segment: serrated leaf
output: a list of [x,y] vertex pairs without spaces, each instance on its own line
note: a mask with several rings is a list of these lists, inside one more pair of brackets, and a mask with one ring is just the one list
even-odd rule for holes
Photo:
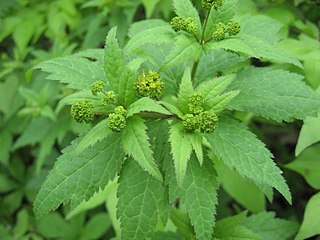
[[189,140],[192,146],[193,150],[194,150],[199,163],[202,167],[203,159],[203,155],[202,142],[203,138],[202,134],[198,132],[195,132],[191,134],[188,134]]
[[110,135],[104,140],[94,145],[94,147],[88,149],[81,155],[74,157],[73,152],[78,142],[76,142],[64,149],[63,153],[58,159],[53,169],[49,174],[46,180],[42,186],[34,202],[34,212],[38,218],[55,209],[61,204],[67,204],[70,200],[71,209],[73,209],[84,200],[88,199],[101,188],[103,188],[107,185],[108,181],[113,179],[119,172],[124,161],[125,156],[120,143],[120,139],[118,133]]
[[275,213],[271,212],[262,212],[251,216],[245,219],[242,223],[243,226],[246,227],[261,236],[263,240],[279,240],[290,239],[297,231],[299,226],[296,222],[275,218]]
[[92,147],[94,145],[98,142],[109,136],[112,132],[108,126],[108,119],[105,119],[101,121],[86,133],[76,146],[74,151],[74,155],[78,155],[88,148],[88,147]]
[[185,113],[189,112],[188,101],[189,103],[189,98],[194,92],[194,90],[191,78],[191,68],[190,66],[186,67],[186,68],[179,86],[178,98],[178,102],[179,108],[181,111]]
[[309,87],[302,81],[303,76],[282,70],[273,70],[269,68],[250,68],[244,70],[239,73],[235,81],[230,85],[229,89],[234,90],[240,90],[239,94],[230,105],[231,110],[232,109],[248,111],[260,116],[278,121],[291,121],[294,119],[302,119],[311,115],[315,115],[320,106],[320,97]]
[[215,225],[215,218],[216,210],[215,206],[218,202],[217,197],[217,188],[218,186],[216,178],[215,170],[210,160],[206,159],[201,167],[196,159],[192,158],[189,163],[187,169],[185,178],[181,192],[181,197],[182,203],[184,203],[192,224],[194,227],[197,239],[202,240],[210,239],[212,238],[214,223]]
[[166,107],[169,111],[175,114],[179,117],[182,118],[184,114],[181,111],[176,105],[175,102],[177,102],[177,99],[165,99],[161,101],[158,102],[161,104]]
[[147,127],[146,127],[142,118],[134,116],[127,119],[127,125],[123,132],[122,137],[122,141],[123,147],[127,155],[132,156],[136,162],[140,165],[143,170],[147,171],[154,177],[158,180],[162,182],[162,176],[153,157],[153,153],[150,147],[149,138],[146,132]]
[[207,134],[206,137],[210,144],[215,155],[225,163],[229,167],[236,170],[241,175],[250,179],[255,182],[266,184],[278,190],[291,205],[291,196],[290,191],[282,175],[281,176],[282,171],[277,167],[272,159],[272,155],[262,142],[258,140],[254,134],[249,131],[246,127],[235,120],[228,117],[220,119],[217,129],[211,134]]
[[197,26],[197,36],[200,37],[201,32],[201,28],[202,28],[200,19],[199,14],[197,10],[193,5],[190,0],[173,0],[173,5],[175,9],[176,14],[180,17],[183,18],[192,18],[195,22]]
[[127,113],[127,117],[129,117],[135,114],[142,112],[151,112],[163,114],[168,115],[173,115],[170,112],[160,105],[155,101],[147,97],[143,97],[131,104],[128,108]]
[[134,101],[136,97],[134,88],[134,84],[137,77],[136,72],[131,71],[127,65],[124,58],[122,49],[120,48],[118,43],[116,34],[117,28],[112,28],[109,32],[106,39],[105,46],[105,59],[104,70],[109,83],[111,85],[112,89],[116,94],[119,103],[126,107],[130,105]]
[[182,125],[178,123],[171,126],[170,131],[169,140],[171,144],[171,151],[173,158],[177,181],[179,187],[181,187],[183,183],[183,180],[185,176],[187,167],[187,164],[190,158],[192,151],[192,147],[188,137],[184,133]]
[[234,98],[238,95],[240,91],[229,91],[213,99],[209,102],[208,103],[210,110],[216,113],[219,113],[226,109],[226,108]]
[[180,205],[180,208],[176,208],[172,209],[170,216],[170,218],[174,224],[177,228],[178,232],[182,234],[185,238],[182,239],[194,239],[194,236],[195,234],[189,218],[188,215],[185,210]]
[[122,228],[121,239],[146,239],[151,238],[156,230],[155,226],[157,225],[158,221],[162,221],[165,226],[168,216],[168,209],[167,197],[165,189],[161,182],[158,181],[149,174],[141,169],[132,159],[129,159],[124,166],[119,180],[118,197],[119,198],[117,207],[118,211],[117,213],[120,218]]
[[67,87],[81,90],[85,89],[89,89],[91,84],[96,81],[100,80],[105,81],[106,79],[103,68],[99,63],[91,61],[87,59],[81,58],[76,58],[71,56],[71,57],[56,58],[45,61],[32,68],[35,69],[39,69],[50,74],[45,79],[56,80],[62,83],[66,83]]
[[175,41],[175,45],[166,59],[162,64],[160,71],[167,69],[185,62],[191,61],[196,61],[201,57],[202,53],[202,46],[196,39],[192,38],[191,39],[188,35],[182,34],[180,34],[176,36]]

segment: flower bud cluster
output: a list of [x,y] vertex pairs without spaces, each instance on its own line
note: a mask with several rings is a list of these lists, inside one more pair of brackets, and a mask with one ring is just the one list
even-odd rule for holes
[[188,107],[190,112],[192,112],[194,114],[198,114],[203,111],[204,98],[203,94],[199,92],[195,92],[194,94],[189,97]]
[[71,114],[72,116],[75,120],[76,121],[80,123],[88,123],[92,122],[94,117],[93,108],[93,103],[90,101],[86,99],[81,99],[83,100],[79,100],[72,105],[71,110]]
[[230,21],[227,25],[227,32],[228,32],[230,36],[234,36],[238,34],[239,33],[241,28],[240,29],[240,25],[239,23],[234,21]]
[[140,96],[146,97],[155,98],[159,97],[164,87],[164,85],[161,81],[159,73],[150,70],[146,76],[143,72],[143,74],[139,76],[138,80],[135,84],[135,88]]
[[184,31],[185,31],[191,34],[195,34],[197,30],[197,27],[194,19],[192,18],[184,18],[186,19],[179,17],[175,17],[171,20],[170,24],[173,30],[177,32],[181,30]]
[[103,90],[106,85],[106,83],[102,81],[97,81],[91,84],[91,91],[94,96],[96,96],[99,92],[103,92]]
[[202,3],[202,7],[209,10],[209,9],[214,8],[216,10],[217,10],[222,7],[223,3],[223,0],[202,0],[201,5]]
[[219,41],[225,38],[225,34],[227,33],[230,35],[228,36],[233,36],[237,35],[240,31],[240,25],[239,23],[234,21],[230,21],[227,25],[227,26],[221,22],[215,25],[215,30],[213,34],[213,37],[215,41]]
[[119,106],[115,108],[114,113],[110,113],[108,119],[108,127],[114,132],[119,132],[126,127],[126,114],[127,112],[123,106]]
[[114,92],[115,91],[109,91],[105,93],[105,95],[102,100],[102,104],[106,106],[111,104],[115,104],[116,102],[116,96]]

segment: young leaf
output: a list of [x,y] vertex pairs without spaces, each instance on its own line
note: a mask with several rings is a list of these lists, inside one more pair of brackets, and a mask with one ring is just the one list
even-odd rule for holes
[[220,119],[217,129],[211,134],[207,134],[206,137],[210,144],[215,155],[231,168],[235,169],[238,173],[254,181],[254,182],[267,184],[276,189],[285,197],[287,201],[291,204],[291,195],[288,187],[281,173],[281,170],[277,167],[272,159],[272,155],[264,145],[264,144],[257,139],[255,135],[250,132],[245,126],[230,118],[225,117]]
[[188,103],[189,101],[189,97],[193,94],[194,90],[191,78],[191,68],[190,66],[186,68],[179,87],[178,98],[178,104],[181,111],[185,113],[189,111]]
[[163,114],[168,115],[173,115],[170,112],[160,105],[155,101],[147,97],[143,97],[136,101],[128,107],[127,113],[127,117],[129,117],[135,114],[142,112],[151,112]]
[[240,90],[239,94],[231,104],[230,107],[232,109],[248,111],[260,116],[278,121],[291,121],[294,119],[302,119],[308,116],[316,114],[320,107],[320,96],[304,83],[301,81],[303,77],[300,75],[282,70],[273,70],[269,68],[250,68],[240,72],[234,82],[230,85],[229,89]]
[[173,158],[177,181],[179,187],[181,187],[185,176],[188,161],[192,152],[192,147],[189,139],[184,133],[182,125],[178,123],[171,126],[169,140],[171,144],[171,151]]
[[134,116],[127,119],[127,125],[123,132],[122,137],[122,141],[123,147],[127,155],[132,156],[134,160],[138,162],[142,169],[147,171],[158,180],[162,182],[162,176],[153,157],[153,153],[150,147],[149,138],[146,132],[146,127],[142,118]]
[[183,204],[185,204],[188,214],[194,227],[197,239],[202,240],[211,239],[215,222],[215,218],[216,210],[215,206],[218,202],[217,197],[217,186],[218,186],[216,178],[215,170],[210,160],[206,159],[201,167],[196,159],[192,158],[189,163],[187,169],[185,178],[181,192],[181,199]]
[[119,103],[126,107],[130,105],[134,101],[136,97],[135,95],[134,84],[137,78],[136,73],[130,70],[125,61],[122,50],[119,46],[116,35],[116,28],[112,28],[109,32],[106,39],[105,48],[105,63],[104,68],[105,72],[108,82],[111,86],[113,91],[116,93]]
[[128,159],[124,166],[119,180],[118,195],[119,200],[117,205],[118,211],[117,213],[120,218],[122,228],[121,239],[147,239],[151,238],[156,230],[156,226],[160,220],[165,227],[168,217],[168,207],[166,191],[162,183],[153,178],[151,175],[141,169],[133,159]]
[[198,132],[195,132],[191,134],[188,134],[189,140],[195,153],[200,165],[202,166],[203,160],[203,155],[202,142],[203,138],[202,134]]
[[77,142],[64,149],[63,154],[58,159],[53,169],[42,186],[34,202],[34,211],[37,217],[39,218],[50,211],[56,209],[61,203],[65,204],[70,201],[72,210],[73,209],[84,200],[88,199],[101,188],[103,188],[107,185],[108,181],[113,179],[119,172],[124,161],[125,156],[123,151],[121,148],[120,139],[118,134],[111,134],[104,140],[96,144],[78,156],[73,155]]
[[234,98],[238,95],[240,91],[229,91],[211,100],[208,104],[210,110],[216,113],[219,113],[226,109],[226,108]]

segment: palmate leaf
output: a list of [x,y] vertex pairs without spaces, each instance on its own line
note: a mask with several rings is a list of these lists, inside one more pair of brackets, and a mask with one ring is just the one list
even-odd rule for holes
[[236,170],[241,175],[250,179],[258,184],[260,183],[266,184],[278,190],[286,199],[291,204],[291,195],[288,187],[281,173],[281,170],[277,167],[272,159],[272,155],[262,142],[259,141],[254,134],[249,131],[246,127],[230,117],[225,117],[220,119],[217,129],[211,134],[207,134],[206,137],[210,144],[215,155],[225,163],[229,167]]
[[136,72],[134,72],[127,66],[124,58],[122,49],[120,48],[118,43],[116,34],[117,28],[112,28],[109,32],[106,39],[105,46],[105,59],[104,70],[109,83],[112,88],[112,90],[116,93],[117,97],[119,103],[126,107],[130,105],[134,101],[136,97],[134,88],[134,84],[137,77]]
[[137,116],[133,116],[127,119],[127,127],[123,130],[122,139],[122,144],[126,154],[133,157],[136,162],[140,165],[142,169],[147,171],[154,177],[158,180],[162,182],[162,176],[153,157],[153,153],[150,147],[149,138],[146,132],[147,127],[146,126],[143,119]]
[[156,230],[156,226],[160,222],[162,226],[165,226],[168,218],[169,208],[166,191],[162,183],[153,178],[149,173],[142,171],[138,164],[132,159],[128,159],[124,166],[119,179],[118,196],[119,199],[117,207],[118,211],[117,214],[120,219],[122,228],[121,239],[147,239],[151,238]]
[[236,79],[229,87],[230,90],[240,90],[239,94],[231,104],[230,107],[232,109],[248,111],[260,116],[278,121],[291,121],[294,119],[302,119],[308,116],[315,115],[320,107],[320,96],[309,87],[302,81],[303,76],[282,70],[273,70],[269,68],[251,68],[243,70],[239,73]]
[[190,161],[188,165],[185,178],[181,192],[181,197],[182,203],[186,205],[186,210],[190,218],[191,222],[194,227],[197,239],[202,240],[211,239],[215,222],[215,218],[216,210],[215,206],[218,202],[217,197],[217,188],[218,186],[214,167],[209,159],[205,159],[202,168],[199,164],[197,160],[193,157]]
[[65,204],[70,201],[72,210],[74,208],[84,200],[88,199],[101,188],[105,187],[109,181],[113,179],[118,174],[125,159],[125,155],[121,147],[121,142],[118,134],[111,134],[104,140],[96,144],[78,156],[74,156],[73,152],[78,143],[76,142],[64,149],[63,153],[58,159],[53,169],[42,186],[34,202],[34,212],[38,218],[52,210],[56,209],[61,203]]
[[173,115],[170,112],[160,105],[155,101],[147,97],[143,97],[136,101],[128,107],[127,113],[127,117],[129,117],[135,114],[142,112],[151,112],[169,115]]

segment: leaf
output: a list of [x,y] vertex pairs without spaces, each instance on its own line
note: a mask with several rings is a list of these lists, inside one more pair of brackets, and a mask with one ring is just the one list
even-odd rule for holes
[[126,65],[122,50],[119,46],[116,35],[117,28],[112,28],[109,32],[106,39],[105,46],[105,61],[104,68],[106,76],[110,85],[111,85],[112,89],[116,94],[118,100],[120,104],[126,107],[130,105],[134,101],[136,97],[134,88],[134,84],[136,80],[137,76],[136,77],[136,72],[131,71]]
[[303,240],[316,235],[320,234],[320,207],[319,209],[320,201],[320,193],[318,193],[311,197],[311,198],[308,202],[305,210],[304,217],[302,224],[298,233],[295,238],[295,240]]
[[318,190],[320,189],[320,170],[319,172],[320,166],[319,156],[320,154],[320,145],[318,144],[309,148],[304,151],[293,161],[286,165],[285,166],[285,167],[294,171],[302,175],[310,186]]
[[123,130],[122,139],[122,144],[126,154],[133,157],[135,161],[137,161],[143,170],[147,171],[154,177],[158,180],[162,182],[162,176],[160,172],[154,159],[152,150],[150,148],[149,138],[146,132],[147,127],[146,127],[142,118],[134,116],[127,119],[127,127]]
[[197,36],[200,37],[201,33],[201,27],[202,29],[200,18],[197,9],[195,8],[190,0],[173,0],[173,5],[175,9],[175,12],[179,17],[184,18],[192,18],[195,22],[197,26]]
[[168,218],[168,208],[167,197],[165,189],[161,182],[158,181],[139,167],[132,159],[128,159],[124,166],[119,180],[118,197],[119,198],[117,207],[118,211],[118,215],[120,218],[122,228],[121,239],[146,239],[151,238],[156,230],[156,225],[160,220],[165,226]]
[[190,158],[192,151],[192,147],[188,137],[186,136],[180,123],[178,123],[171,126],[170,131],[169,140],[171,144],[171,151],[174,162],[174,165],[176,174],[177,182],[179,187],[182,187],[184,177],[185,177],[187,166],[188,161]]
[[178,232],[182,234],[185,238],[182,239],[194,239],[194,236],[195,234],[193,229],[189,218],[188,215],[182,205],[180,208],[176,208],[172,209],[170,216],[170,218],[174,224],[177,228]]
[[217,192],[218,184],[216,178],[215,170],[210,160],[206,159],[201,167],[195,158],[192,158],[189,163],[187,169],[185,178],[181,192],[181,197],[182,203],[184,203],[192,224],[194,227],[197,239],[202,240],[211,239],[212,237],[216,211],[215,205],[217,205]]
[[305,119],[299,134],[299,136],[295,151],[295,155],[297,156],[305,149],[315,143],[319,142],[320,140],[320,116],[316,117],[308,117]]
[[146,11],[146,17],[149,18],[151,17],[157,5],[160,0],[143,0],[141,1],[144,6],[144,7]]
[[81,231],[81,238],[84,239],[101,239],[111,226],[111,222],[109,217],[108,214],[104,213],[105,212],[100,212],[91,217]]
[[216,113],[219,113],[226,109],[226,108],[234,98],[238,95],[240,91],[229,91],[211,100],[213,101],[209,102],[208,103],[209,107],[210,105],[210,110]]
[[71,56],[71,57],[56,58],[45,61],[33,67],[32,69],[39,69],[50,74],[46,78],[46,79],[58,81],[62,83],[66,83],[68,88],[72,88],[81,90],[86,89],[90,89],[90,86],[93,82],[101,80],[105,82],[106,78],[102,66],[96,62],[90,61],[88,59],[80,58],[76,58]]
[[262,212],[251,216],[245,219],[241,224],[261,236],[263,240],[279,240],[290,239],[297,231],[299,226],[296,222],[275,218],[275,212]]
[[179,84],[178,101],[179,108],[182,112],[186,113],[190,111],[189,110],[188,104],[190,96],[194,93],[194,90],[191,78],[191,68],[190,66],[186,68],[181,81],[180,86]]
[[108,126],[108,119],[105,119],[101,121],[87,132],[84,136],[79,142],[75,148],[74,153],[74,155],[78,155],[88,148],[89,147],[91,147],[108,136],[108,135],[112,134],[112,132]]
[[162,64],[162,68],[158,71],[163,71],[167,69],[185,62],[191,61],[196,61],[201,57],[202,53],[202,45],[197,42],[197,40],[193,38],[191,38],[187,35],[183,34],[180,34],[176,36],[175,40],[175,44],[169,55],[168,55],[166,59]]
[[308,116],[315,115],[320,106],[320,97],[309,87],[301,81],[304,76],[282,70],[273,70],[269,68],[250,68],[244,70],[239,73],[236,79],[229,87],[230,90],[240,90],[239,94],[230,105],[230,108],[233,109],[251,112],[258,116],[260,116],[278,121],[291,121],[294,119],[303,119]]
[[163,114],[168,115],[172,115],[172,113],[171,113],[155,101],[147,97],[143,97],[131,104],[128,108],[127,113],[127,117],[133,116],[135,114],[142,112],[151,112]]
[[259,141],[254,134],[249,131],[246,127],[235,120],[226,117],[220,119],[217,129],[211,134],[207,134],[206,137],[209,142],[214,153],[220,159],[230,168],[234,169],[241,175],[248,178],[257,183],[266,184],[278,190],[291,205],[291,195],[288,187],[282,175],[281,176],[282,171],[277,167],[272,159],[272,155],[262,142]]
[[195,153],[200,165],[201,166],[202,166],[203,160],[203,155],[202,142],[203,138],[202,134],[198,132],[195,132],[191,134],[188,134],[189,140]]
[[63,154],[59,157],[52,170],[43,184],[34,202],[34,209],[35,215],[39,218],[50,211],[55,210],[61,203],[65,204],[70,201],[72,210],[84,200],[88,200],[91,196],[101,188],[105,187],[109,181],[113,179],[119,172],[123,163],[125,156],[121,148],[120,139],[118,134],[111,134],[104,140],[96,144],[91,148],[87,149],[81,156],[74,156],[73,152],[76,146],[77,142],[73,142],[73,144],[63,150]]

